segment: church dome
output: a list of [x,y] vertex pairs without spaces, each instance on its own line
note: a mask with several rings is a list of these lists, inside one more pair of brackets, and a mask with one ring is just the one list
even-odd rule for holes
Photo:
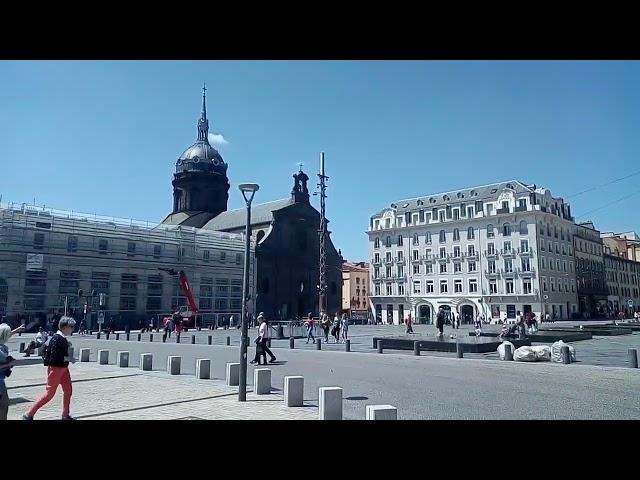
[[189,172],[203,172],[218,173],[226,176],[227,165],[218,151],[210,145],[208,137],[209,128],[208,121],[206,114],[206,87],[203,93],[202,113],[197,125],[198,133],[198,137],[196,142],[190,146],[181,154],[176,163],[176,173]]

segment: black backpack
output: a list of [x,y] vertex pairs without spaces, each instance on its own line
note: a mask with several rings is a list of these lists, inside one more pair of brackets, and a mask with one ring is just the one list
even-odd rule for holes
[[50,360],[51,355],[50,344],[52,337],[50,337],[45,344],[42,351],[42,355],[43,365],[45,366],[49,366]]

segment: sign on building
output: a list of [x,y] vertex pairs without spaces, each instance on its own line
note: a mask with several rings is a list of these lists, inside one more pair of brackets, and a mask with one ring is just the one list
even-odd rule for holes
[[26,269],[28,271],[38,271],[43,269],[44,259],[44,254],[27,254],[27,258]]

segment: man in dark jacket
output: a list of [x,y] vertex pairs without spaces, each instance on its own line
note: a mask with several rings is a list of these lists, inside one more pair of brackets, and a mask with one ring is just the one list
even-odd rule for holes
[[54,396],[59,385],[62,385],[63,395],[63,405],[62,420],[73,420],[69,412],[72,393],[72,384],[68,366],[70,361],[74,362],[73,357],[69,355],[70,344],[66,338],[73,333],[75,326],[75,319],[68,317],[62,317],[59,322],[59,330],[51,338],[48,343],[48,355],[45,355],[45,362],[48,358],[47,383],[45,393],[39,398],[23,418],[26,420],[32,420],[39,409],[50,401]]
[[445,321],[445,313],[443,307],[440,307],[436,317],[436,326],[438,330],[438,334],[441,338],[443,335],[443,329]]

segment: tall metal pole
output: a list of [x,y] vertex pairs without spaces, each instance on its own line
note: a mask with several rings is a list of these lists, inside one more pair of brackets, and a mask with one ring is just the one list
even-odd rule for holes
[[325,211],[326,189],[326,181],[329,177],[325,176],[324,159],[324,152],[320,152],[320,171],[318,175],[320,182],[318,185],[320,188],[320,216],[319,239],[320,248],[319,257],[319,314],[327,311],[327,305],[326,292],[327,288],[326,281],[326,230]]
[[[239,387],[238,400],[242,402],[246,401],[247,369],[248,330],[247,313],[247,308],[249,293],[250,243],[251,203],[258,186],[253,184],[253,190],[247,190],[243,189],[244,185],[240,186],[246,204],[247,212],[245,234],[245,250],[243,280],[243,299],[241,312],[242,330],[241,328],[240,352]],[[246,195],[247,191],[251,192],[248,199]]]

